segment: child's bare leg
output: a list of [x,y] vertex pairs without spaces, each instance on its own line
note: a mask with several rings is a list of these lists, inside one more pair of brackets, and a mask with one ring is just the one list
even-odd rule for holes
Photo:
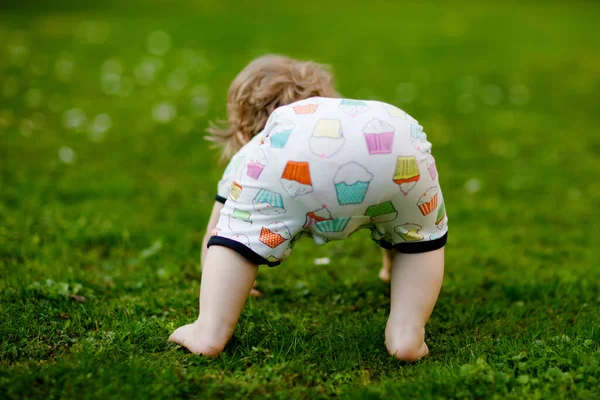
[[425,330],[425,325],[429,318],[434,307],[442,285],[444,266],[444,250],[442,248],[434,251],[417,254],[404,254],[396,252],[394,256],[391,278],[391,309],[385,332],[387,349],[392,355],[401,360],[408,361],[416,361],[428,354],[428,348],[424,340]]
[[168,339],[185,347],[193,353],[214,356],[219,355],[231,337],[247,298],[253,286],[257,273],[257,266],[231,249],[220,246],[211,246],[207,252],[202,272],[200,296],[200,314],[197,320],[192,324],[185,325],[179,328]]
[[382,281],[386,282],[390,282],[391,274],[392,263],[393,263],[394,250],[388,250],[382,248],[382,267],[379,273],[379,277]]

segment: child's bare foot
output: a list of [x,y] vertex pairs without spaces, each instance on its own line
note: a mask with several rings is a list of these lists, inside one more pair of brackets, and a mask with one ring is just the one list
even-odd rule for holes
[[429,352],[428,348],[424,340],[424,335],[425,331],[423,327],[408,326],[397,324],[392,325],[388,323],[385,334],[386,338],[386,346],[390,354],[400,360],[410,362],[415,362],[427,355]]
[[257,281],[255,280],[252,288],[249,295],[252,297],[260,297],[262,294],[263,293],[256,289],[257,283]]
[[218,356],[223,350],[229,339],[228,334],[219,334],[201,326],[200,319],[191,324],[181,326],[172,333],[168,340],[183,346],[187,348],[191,352],[195,354],[200,354],[211,357]]

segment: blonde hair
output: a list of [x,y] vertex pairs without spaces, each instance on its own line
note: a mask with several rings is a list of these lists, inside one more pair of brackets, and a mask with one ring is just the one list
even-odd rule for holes
[[222,149],[221,160],[225,161],[232,157],[241,147],[247,143],[257,134],[263,130],[270,114],[277,108],[297,101],[315,96],[324,97],[340,97],[334,87],[334,79],[329,66],[309,61],[301,61],[278,55],[267,55],[258,58],[249,63],[236,77],[229,88],[227,102],[227,121],[219,121],[220,124],[210,123],[207,139],[213,142]]

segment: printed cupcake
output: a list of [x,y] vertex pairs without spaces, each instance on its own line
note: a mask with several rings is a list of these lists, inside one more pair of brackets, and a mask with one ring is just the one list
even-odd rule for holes
[[423,216],[430,214],[437,207],[438,197],[438,187],[430,187],[420,198],[417,204]]
[[368,150],[370,154],[388,154],[392,152],[394,136],[394,127],[378,119],[373,119],[367,124],[363,130],[367,145]]
[[320,232],[327,233],[336,233],[343,232],[346,228],[352,217],[345,217],[319,222],[314,225]]
[[420,151],[426,153],[431,150],[432,145],[427,139],[426,132],[425,134],[421,125],[415,123],[411,125],[411,141],[415,148]]
[[269,134],[269,138],[271,147],[280,149],[284,148],[295,126],[290,120],[285,119],[275,122]]
[[312,152],[322,158],[326,158],[330,157],[339,151],[344,144],[345,140],[342,132],[340,120],[319,120],[316,125],[310,138],[309,146]]
[[259,238],[259,242],[260,241],[269,247],[274,248],[280,245],[287,240],[291,239],[291,235],[289,230],[286,225],[281,222],[272,222],[266,227],[262,226]]
[[251,215],[250,212],[234,208],[234,210],[229,216],[229,223],[228,225],[231,230],[239,230],[247,228],[252,225],[252,220],[250,219]]
[[248,236],[243,234],[235,234],[231,236],[231,239],[241,243],[247,247],[250,248],[250,242]]
[[254,154],[248,164],[246,174],[251,178],[257,180],[268,163],[268,161],[263,150],[259,148]]
[[387,201],[376,205],[369,206],[364,214],[369,217],[373,223],[380,223],[392,221],[398,217],[398,213],[391,201]]
[[309,228],[317,223],[328,220],[331,220],[332,218],[330,211],[329,211],[324,204],[323,207],[317,210],[313,211],[307,213],[305,223],[303,227],[305,228]]
[[400,156],[397,160],[395,174],[394,172],[393,181],[400,186],[402,193],[406,196],[410,190],[414,187],[420,178],[420,174],[415,156]]
[[406,112],[394,106],[387,104],[383,104],[383,106],[391,117],[406,119],[407,115]]
[[302,104],[293,106],[293,109],[296,114],[312,114],[316,112],[320,104],[316,103],[304,103],[306,104]]
[[426,166],[429,173],[433,181],[435,181],[437,177],[437,171],[434,157],[432,155],[428,155],[426,161]]
[[304,162],[288,161],[285,167],[280,180],[283,187],[290,196],[293,197],[304,195],[313,192],[312,182],[308,162]]
[[338,200],[340,205],[359,204],[363,202],[370,183],[374,176],[362,166],[355,162],[350,162],[340,167],[334,178],[334,183]]
[[442,201],[438,209],[435,225],[436,225],[439,230],[443,229],[445,224],[444,225],[446,214],[445,205],[444,201]]
[[233,200],[233,201],[237,201],[241,195],[242,187],[240,184],[235,181],[233,181],[231,185],[230,194],[229,198]]
[[406,241],[408,242],[421,241],[425,237],[418,232],[422,229],[421,225],[409,223],[405,223],[405,224],[395,227],[395,232],[400,236]]
[[287,211],[284,208],[283,200],[281,194],[276,192],[271,191],[266,189],[260,189],[254,199],[253,198],[254,209],[262,214],[267,215],[274,215],[284,213]]
[[366,102],[359,100],[345,99],[341,99],[339,107],[346,113],[353,117],[362,113],[366,112],[370,108]]

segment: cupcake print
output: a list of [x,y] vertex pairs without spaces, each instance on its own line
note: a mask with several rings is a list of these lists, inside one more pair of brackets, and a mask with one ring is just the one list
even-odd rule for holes
[[316,112],[320,104],[316,103],[305,103],[307,104],[297,105],[293,106],[293,109],[296,114],[312,114]]
[[365,127],[363,131],[366,141],[369,154],[388,154],[392,152],[392,149],[394,137],[394,127],[378,119],[372,119]]
[[260,189],[259,191],[253,200],[254,209],[262,214],[267,215],[273,215],[280,214],[285,212],[282,196],[280,193],[275,192],[265,189]]
[[362,113],[366,112],[370,108],[366,102],[359,100],[346,99],[342,99],[339,106],[343,111],[353,117]]
[[230,193],[229,197],[234,201],[237,201],[241,194],[242,188],[242,186],[238,183],[235,181],[233,181],[231,185]]
[[288,161],[285,167],[280,180],[283,187],[290,196],[293,197],[304,195],[313,192],[312,182],[308,162],[304,162]]
[[341,166],[334,177],[334,183],[338,200],[340,205],[359,204],[363,202],[370,183],[374,176],[362,166],[355,162],[350,162]]
[[420,198],[417,204],[421,213],[425,216],[431,213],[437,207],[438,197],[438,187],[430,187]]
[[270,223],[267,227],[262,226],[259,238],[259,242],[260,241],[269,247],[274,248],[280,245],[287,240],[291,239],[291,235],[289,230],[285,224],[279,221]]
[[369,206],[364,214],[369,217],[373,223],[380,223],[392,221],[398,217],[398,213],[391,201],[387,201],[376,205]]
[[235,208],[233,212],[229,216],[229,221],[228,228],[234,231],[241,230],[247,228],[252,225],[252,220],[250,219],[251,215],[248,211],[240,210]]
[[327,233],[336,233],[343,232],[346,228],[351,218],[352,217],[343,217],[345,218],[340,218],[324,221],[319,222],[314,225],[320,232]]
[[406,241],[408,242],[421,241],[425,237],[418,232],[422,229],[421,225],[409,223],[405,223],[405,224],[395,227],[394,231]]
[[423,131],[423,127],[418,124],[411,124],[411,133],[410,137],[411,141],[415,148],[421,152],[427,153],[431,150],[432,144],[427,141],[427,136]]
[[231,239],[241,243],[247,247],[250,248],[250,242],[248,236],[243,234],[235,234],[231,236]]
[[407,115],[404,111],[394,106],[387,104],[383,104],[383,106],[391,117],[406,119]]
[[307,213],[305,223],[303,227],[308,229],[317,223],[324,221],[333,219],[330,212],[324,204],[320,209],[313,211]]
[[345,140],[342,133],[341,124],[339,120],[327,120],[323,119],[318,121],[310,138],[309,146],[312,152],[322,158],[326,158],[330,157],[339,151],[344,144]]
[[284,119],[274,123],[272,128],[268,136],[269,138],[271,147],[280,149],[284,148],[295,126],[290,120]]
[[446,215],[445,204],[443,200],[442,201],[438,209],[435,224],[440,230],[444,228],[444,223]]
[[434,158],[432,155],[428,155],[426,161],[426,166],[429,173],[433,181],[435,181],[437,177],[437,171]]
[[415,156],[399,156],[397,160],[395,172],[393,177],[393,181],[400,186],[402,193],[406,196],[410,190],[414,187],[420,178],[420,174]]
[[247,166],[246,174],[251,178],[257,180],[268,163],[267,159],[263,150],[259,148],[259,150],[255,152]]

